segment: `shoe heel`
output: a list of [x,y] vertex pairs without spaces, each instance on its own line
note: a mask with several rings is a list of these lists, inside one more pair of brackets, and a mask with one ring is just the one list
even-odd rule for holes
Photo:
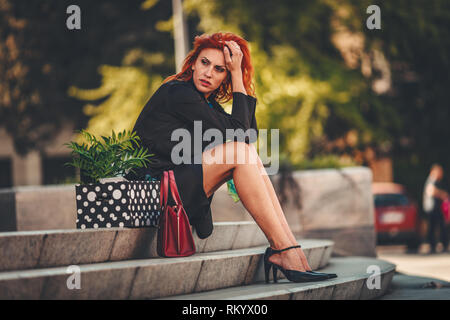
[[265,278],[265,282],[268,283],[269,283],[269,275],[270,269],[272,265],[269,263],[265,261],[264,262]]
[[277,283],[277,267],[274,265],[272,265],[273,269],[273,277],[274,283]]

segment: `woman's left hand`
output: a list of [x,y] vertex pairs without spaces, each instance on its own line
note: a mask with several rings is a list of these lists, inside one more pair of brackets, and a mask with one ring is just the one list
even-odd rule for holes
[[[231,74],[238,72],[238,73],[242,73],[241,66],[243,55],[239,45],[234,41],[225,41],[226,46],[223,47],[225,57],[225,61],[227,69],[229,70]],[[230,51],[231,49],[231,53],[230,55]]]

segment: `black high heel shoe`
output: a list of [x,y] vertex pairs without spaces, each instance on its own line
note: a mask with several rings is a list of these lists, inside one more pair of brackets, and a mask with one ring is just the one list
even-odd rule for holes
[[271,262],[267,259],[274,254],[280,253],[284,251],[296,248],[302,248],[298,245],[296,246],[292,246],[284,249],[278,250],[273,249],[270,247],[267,248],[264,257],[265,281],[267,283],[269,283],[269,276],[270,268],[273,268],[273,279],[276,284],[277,280],[277,270],[280,270],[285,276],[289,280],[293,282],[304,282],[319,281],[329,279],[328,274],[318,274],[307,272],[303,272],[295,270],[287,270],[282,267],[281,266]]

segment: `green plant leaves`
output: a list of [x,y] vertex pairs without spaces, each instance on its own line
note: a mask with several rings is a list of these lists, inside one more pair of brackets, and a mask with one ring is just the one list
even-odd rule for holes
[[72,149],[72,161],[64,165],[76,167],[80,169],[82,183],[97,183],[102,178],[122,176],[137,168],[147,167],[147,164],[151,162],[150,157],[155,154],[148,154],[148,149],[144,147],[140,147],[140,139],[135,132],[125,130],[116,134],[113,129],[111,136],[102,136],[98,139],[87,131],[82,130],[78,131],[87,142],[80,144],[72,141],[65,144],[68,148]]

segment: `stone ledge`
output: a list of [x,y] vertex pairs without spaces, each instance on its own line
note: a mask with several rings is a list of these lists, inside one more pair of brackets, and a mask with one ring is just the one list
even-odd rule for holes
[[76,214],[75,185],[54,185],[52,186],[37,186],[17,187],[0,190],[0,206],[2,209],[0,212],[0,231],[16,231],[37,230],[60,229],[70,229],[76,227]]
[[[231,250],[196,254],[190,257],[178,258],[165,258],[134,260],[80,265],[81,290],[68,290],[67,281],[71,274],[66,273],[66,267],[4,272],[0,273],[0,299],[149,299],[216,289],[232,286],[247,285],[264,279],[263,265],[261,260],[266,247]],[[328,249],[332,251],[332,242],[324,240],[299,240],[310,263],[311,267],[315,269],[328,263],[326,259]]]
[[[0,233],[0,271],[30,269],[35,268],[54,267],[66,265],[94,263],[158,257],[156,247],[157,228],[124,229],[114,228],[113,229],[59,230],[12,232]],[[198,253],[255,247],[268,244],[267,240],[258,226],[253,222],[223,222],[214,224],[214,230],[212,235],[206,239],[199,239],[194,231],[193,233]]]
[[[370,226],[358,226],[346,228],[324,229],[320,229],[306,230],[297,235],[302,238],[325,239],[332,240],[335,244],[333,254],[333,256],[339,257],[350,256],[359,256],[376,257],[376,233],[373,226],[369,225]],[[336,243],[340,244],[337,247]]]

